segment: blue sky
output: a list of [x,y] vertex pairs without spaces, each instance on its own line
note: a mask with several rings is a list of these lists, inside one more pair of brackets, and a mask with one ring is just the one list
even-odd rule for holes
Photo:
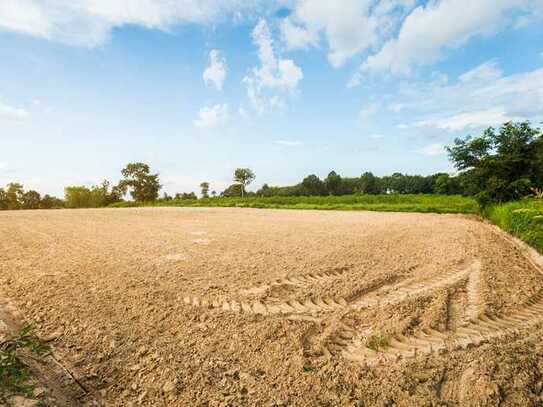
[[356,176],[367,170],[382,175],[398,171],[409,173],[454,172],[442,147],[459,137],[508,120],[529,120],[538,125],[543,119],[543,1],[539,0],[344,0],[336,2],[314,0],[250,1],[236,0],[117,0],[2,0],[0,10],[0,185],[16,180],[29,188],[62,196],[64,185],[95,184],[106,178],[116,182],[125,163],[144,160],[160,173],[165,192],[197,191],[200,182],[209,181],[218,192],[230,183],[234,167],[251,167],[257,175],[254,187],[295,183],[311,172],[323,177],[333,169],[346,176]]

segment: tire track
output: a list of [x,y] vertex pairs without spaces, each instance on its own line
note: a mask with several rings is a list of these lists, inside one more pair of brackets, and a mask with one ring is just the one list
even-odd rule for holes
[[484,314],[479,315],[476,319],[448,334],[433,330],[427,330],[411,337],[399,336],[390,338],[390,343],[388,347],[378,352],[371,349],[358,341],[353,341],[346,346],[342,353],[345,358],[369,366],[376,365],[382,362],[393,362],[405,359],[412,359],[422,355],[428,355],[476,346],[509,334],[515,334],[522,330],[543,322],[543,290],[528,302],[526,306],[504,317],[494,318]]
[[182,298],[184,303],[191,306],[212,309],[219,309],[238,313],[268,315],[289,314],[317,313],[322,312],[330,312],[347,307],[348,305],[347,301],[342,298],[332,298],[328,297],[320,298],[321,297],[307,299],[303,302],[296,300],[291,300],[282,302],[272,303],[257,301],[252,302],[224,301],[211,301],[195,296],[186,296]]
[[275,280],[275,281],[269,283],[240,290],[240,294],[245,296],[262,294],[272,288],[277,286],[290,285],[300,287],[331,281],[341,277],[344,273],[350,269],[350,267],[343,267],[318,273],[311,273],[303,275],[293,276]]
[[[389,293],[390,288],[382,289],[373,292],[351,304],[353,308],[357,309],[399,304],[409,298],[425,295],[438,289],[454,285],[464,280],[469,279],[473,274],[479,275],[481,264],[478,259],[467,267],[449,275],[439,275],[426,281],[410,281],[398,284],[393,289],[394,291]],[[478,290],[473,290],[476,299],[479,294]]]

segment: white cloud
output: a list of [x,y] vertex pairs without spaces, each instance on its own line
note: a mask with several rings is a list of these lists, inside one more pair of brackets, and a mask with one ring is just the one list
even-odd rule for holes
[[199,113],[198,118],[194,120],[193,124],[197,127],[204,128],[209,128],[216,127],[220,125],[224,124],[228,121],[229,117],[229,106],[226,104],[217,104],[211,107],[206,106],[200,109]]
[[221,91],[226,77],[226,59],[222,56],[220,51],[215,49],[210,51],[209,56],[209,64],[203,73],[203,77],[204,83],[208,86],[214,85],[217,90]]
[[401,112],[402,116],[411,120],[396,126],[401,129],[413,128],[461,131],[499,125],[510,120],[529,120],[537,124],[541,121],[543,108],[543,68],[528,72],[523,72],[507,76],[503,75],[496,62],[491,69],[487,63],[474,68],[459,76],[457,83],[435,83],[397,82],[395,93],[384,95],[379,101],[384,107],[399,104],[404,106]]
[[445,149],[445,145],[437,143],[433,143],[415,151],[419,154],[426,156],[437,156],[445,154],[446,150]]
[[466,112],[460,113],[447,117],[418,121],[412,124],[413,127],[433,128],[452,131],[459,131],[467,129],[476,129],[481,127],[494,126],[502,124],[509,121],[520,120],[523,118],[508,116],[504,107],[497,107],[484,110]]
[[29,113],[25,109],[13,107],[0,102],[0,119],[3,119],[17,121],[21,121],[25,120],[29,117]]
[[186,23],[197,23],[206,24],[215,22],[227,16],[232,16],[239,20],[243,14],[260,10],[266,2],[259,0],[248,2],[237,0],[170,0],[166,1],[148,0],[1,0],[0,5],[0,29],[7,30],[75,45],[93,47],[104,43],[114,28],[130,24],[167,31],[177,24]]
[[444,48],[455,48],[464,44],[471,38],[478,35],[491,35],[507,26],[508,14],[511,10],[530,10],[534,7],[543,8],[543,3],[539,0],[443,0],[429,2],[424,6],[420,6],[413,10],[404,20],[399,31],[398,37],[387,41],[379,52],[368,57],[362,66],[362,71],[390,71],[394,73],[409,73],[413,65],[425,65],[433,63],[440,58]]
[[371,0],[343,0],[339,2],[329,1],[300,0],[297,5],[294,12],[294,17],[299,23],[297,31],[293,30],[288,24],[283,26],[283,34],[287,39],[287,43],[290,48],[303,47],[317,41],[316,32],[324,31],[329,47],[328,59],[331,64],[336,67],[343,65],[346,60],[356,54],[376,44],[377,38],[378,19],[369,15]]
[[276,94],[268,95],[265,90],[274,92],[287,93],[293,93],[297,90],[298,84],[303,78],[303,73],[301,68],[296,65],[294,61],[277,57],[274,49],[272,36],[266,20],[261,19],[255,27],[252,33],[253,41],[258,48],[258,54],[260,62],[260,67],[255,67],[251,71],[243,80],[247,87],[248,96],[252,106],[258,113],[263,113],[267,106],[274,107],[280,107],[284,106],[284,102],[280,96]]
[[466,72],[459,76],[459,80],[462,82],[473,82],[477,81],[486,82],[497,79],[501,77],[503,73],[498,67],[496,61],[489,61],[485,63],[478,66],[473,69]]
[[276,144],[286,146],[299,146],[303,144],[299,141],[281,140],[277,140],[273,142]]
[[319,36],[318,32],[310,30],[302,26],[294,24],[290,18],[284,18],[280,25],[282,37],[289,50],[306,48],[309,46],[317,46],[319,41]]
[[370,134],[369,137],[371,139],[376,140],[383,139],[384,137],[384,135],[375,133],[374,134]]

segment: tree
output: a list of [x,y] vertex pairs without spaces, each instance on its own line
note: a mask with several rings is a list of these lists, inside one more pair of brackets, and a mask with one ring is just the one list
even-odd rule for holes
[[311,174],[304,178],[301,184],[301,190],[303,195],[313,196],[324,195],[326,192],[326,187],[323,181],[315,174]]
[[211,195],[212,197],[216,197],[217,193],[214,189],[212,192],[211,190]]
[[24,192],[22,185],[18,183],[9,183],[7,186],[6,193],[7,209],[12,210],[21,209],[22,204],[21,203]]
[[485,130],[482,135],[475,137],[456,138],[453,146],[447,148],[450,158],[458,170],[462,171],[461,175],[464,188],[473,194],[481,206],[485,206],[491,203],[499,203],[522,198],[530,193],[531,187],[543,187],[542,135],[539,129],[531,127],[528,121],[519,123],[507,122],[497,132],[491,127]]
[[40,195],[37,191],[31,190],[24,192],[21,197],[21,205],[22,209],[39,209],[40,207],[41,197]]
[[7,195],[6,191],[2,188],[0,188],[0,210],[7,210],[8,208],[8,202]]
[[241,187],[241,196],[242,198],[245,194],[245,190],[248,185],[255,179],[255,175],[251,169],[247,168],[237,168],[234,173],[234,182],[238,183]]
[[150,169],[147,164],[138,162],[139,163],[129,163],[121,172],[124,178],[119,183],[118,188],[124,194],[129,190],[132,197],[135,201],[155,201],[158,197],[159,191],[162,187],[159,182],[159,174],[150,174]]
[[232,184],[221,193],[221,196],[226,197],[239,197],[243,196],[243,186],[240,184]]
[[202,182],[200,185],[202,198],[208,198],[209,196],[209,190],[210,186],[208,182]]
[[365,172],[360,176],[359,183],[359,189],[360,193],[365,194],[377,194],[381,192],[378,183],[378,179],[370,172]]
[[51,209],[60,208],[64,207],[64,203],[62,200],[51,196],[47,194],[45,195],[44,195],[40,202],[40,209]]
[[335,171],[331,171],[328,175],[324,182],[326,187],[326,189],[329,195],[339,195],[340,193],[341,182],[342,182],[341,176],[338,175]]

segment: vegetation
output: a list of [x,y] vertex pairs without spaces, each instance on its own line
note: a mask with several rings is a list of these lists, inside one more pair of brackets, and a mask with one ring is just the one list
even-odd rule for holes
[[122,200],[122,193],[118,187],[110,188],[110,183],[105,179],[102,184],[88,188],[84,186],[70,186],[65,188],[65,199],[64,204],[66,208],[94,208],[103,207]]
[[508,122],[503,125],[497,133],[492,127],[484,131],[482,135],[474,138],[469,136],[463,139],[456,139],[454,146],[448,148],[451,160],[462,173],[463,181],[462,185],[466,194],[473,195],[483,208],[490,204],[507,202],[517,200],[529,195],[532,188],[543,187],[543,139],[540,129],[532,128],[528,122],[516,123]]
[[13,339],[0,343],[0,402],[6,402],[5,398],[14,395],[22,394],[28,397],[33,397],[33,386],[29,385],[28,382],[30,375],[25,359],[31,355],[42,357],[49,351],[48,347],[39,342],[31,333],[31,327],[27,326]]
[[242,198],[245,194],[246,187],[255,179],[255,175],[251,169],[247,168],[237,168],[234,173],[234,180],[239,186],[241,193]]
[[118,188],[124,195],[128,190],[134,200],[142,202],[147,201],[155,201],[158,197],[159,191],[161,188],[158,177],[158,174],[150,174],[150,168],[147,164],[138,162],[139,163],[130,163],[123,169],[121,171],[123,178],[119,183]]
[[535,199],[525,199],[521,201],[506,203],[506,204],[491,206],[485,210],[486,217],[493,223],[531,245],[543,254],[543,199]]
[[367,347],[377,352],[381,351],[389,347],[390,345],[390,336],[384,334],[380,332],[376,332],[376,333],[372,335],[367,339],[366,344]]
[[9,183],[4,190],[4,188],[0,188],[0,210],[36,209],[50,209],[63,207],[63,202],[57,198],[46,195],[42,196],[36,191],[32,190],[24,191],[23,185],[16,183]]
[[333,196],[278,196],[266,197],[250,196],[245,198],[237,197],[222,197],[202,199],[176,199],[168,201],[160,200],[152,203],[122,202],[111,205],[115,207],[130,207],[147,205],[160,206],[177,206],[192,207],[196,206],[215,207],[241,207],[287,209],[353,210],[395,211],[447,213],[478,213],[478,204],[471,198],[458,195],[449,196],[441,195],[409,195],[391,194],[389,195],[355,195]]

